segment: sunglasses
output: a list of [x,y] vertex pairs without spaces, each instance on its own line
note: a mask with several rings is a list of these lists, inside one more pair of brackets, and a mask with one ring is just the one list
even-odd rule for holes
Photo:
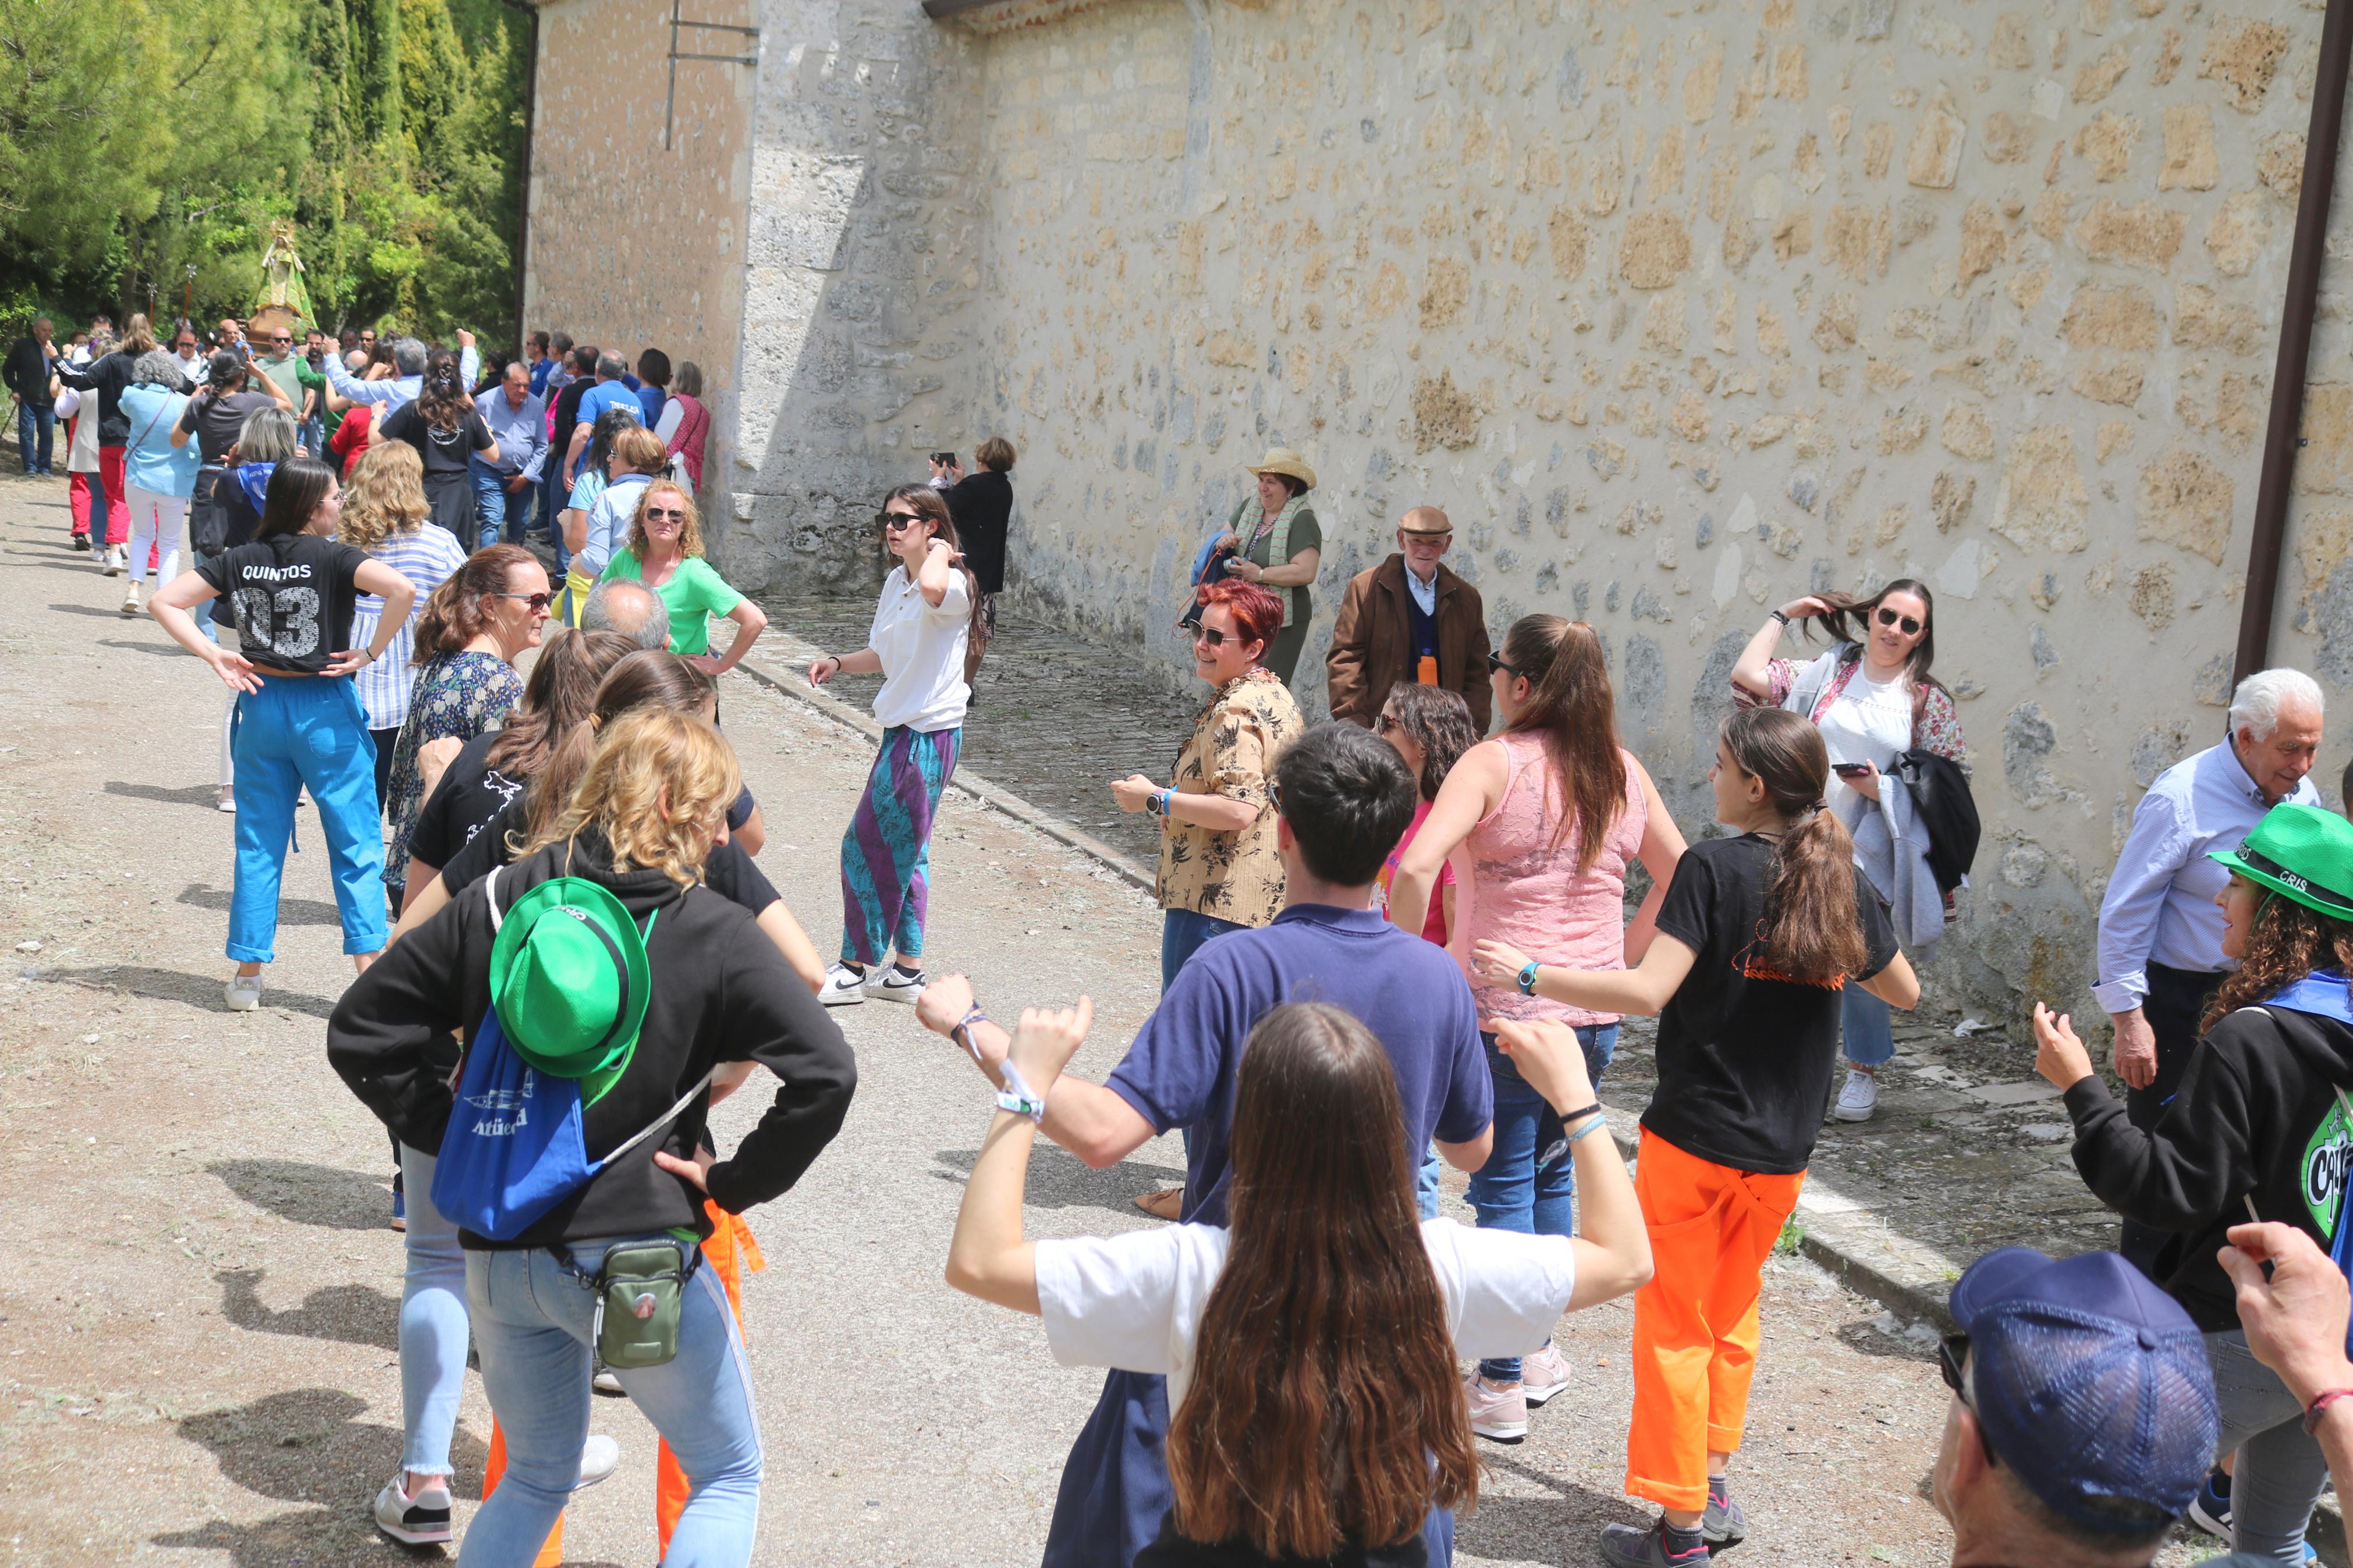
[[681,509],[648,508],[643,514],[648,521],[662,520],[684,521],[687,513]]
[[1917,635],[1922,629],[1922,623],[1913,617],[1902,616],[1889,608],[1883,606],[1876,611],[1875,618],[1878,625],[1883,627],[1899,627],[1905,636]]
[[1198,644],[1205,643],[1213,649],[1222,647],[1228,641],[1239,641],[1240,639],[1221,631],[1205,626],[1197,626],[1191,630],[1191,640]]
[[917,525],[925,520],[917,513],[883,511],[878,514],[876,521],[879,525],[887,531],[896,531]]
[[1506,672],[1515,677],[1525,678],[1524,672],[1504,661],[1500,656],[1491,652],[1487,657],[1487,666],[1491,674],[1499,671]]
[[491,595],[525,603],[531,611],[535,614],[546,611],[556,596],[551,592],[540,592],[525,595],[501,592]]
[[277,344],[290,344],[293,341],[290,336],[281,334],[272,335],[269,341]]

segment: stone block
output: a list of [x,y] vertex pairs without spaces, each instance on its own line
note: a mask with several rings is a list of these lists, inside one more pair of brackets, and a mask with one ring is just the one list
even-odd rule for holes
[[1940,87],[1932,101],[1917,121],[1906,151],[1905,175],[1908,184],[1925,188],[1946,189],[1954,185],[1966,138],[1966,125],[1955,110],[1949,94]]
[[2260,107],[2278,65],[2287,49],[2290,37],[2287,27],[2281,23],[2243,16],[2220,16],[2211,23],[2198,73],[2200,78],[2219,80],[2225,85],[2232,108],[2251,113]]
[[2219,181],[2219,160],[2214,142],[2211,114],[2203,103],[2166,106],[2162,118],[2164,156],[2158,179],[2158,189],[2210,190]]
[[1453,325],[1461,317],[1469,293],[1469,272],[1461,260],[1440,257],[1430,261],[1419,303],[1419,323],[1424,331]]
[[2242,277],[2248,272],[2270,237],[2271,227],[2261,194],[2243,191],[2229,196],[2216,211],[2204,232],[2204,243],[2218,271],[2227,277]]
[[1666,288],[1689,268],[1692,260],[1690,233],[1682,220],[1667,211],[1651,210],[1636,215],[1626,224],[1620,241],[1620,271],[1627,282],[1641,289]]
[[1574,278],[1581,274],[1585,267],[1590,241],[1590,230],[1583,216],[1571,207],[1563,206],[1555,208],[1547,221],[1549,253],[1556,275],[1565,278]]
[[1436,447],[1460,450],[1476,445],[1482,411],[1475,397],[1456,386],[1450,369],[1442,369],[1435,378],[1425,375],[1417,379],[1412,399],[1412,412],[1417,450],[1427,451]]
[[2268,325],[2249,308],[2226,301],[2217,291],[2201,285],[2183,285],[2177,292],[2172,333],[2174,342],[2182,347],[2219,349],[2233,354],[2253,354],[2264,348],[2270,337]]
[[1924,411],[1908,408],[1891,410],[1883,416],[1875,442],[1877,452],[1883,457],[1917,450],[1925,441],[1927,430],[1927,417]]
[[2135,572],[2127,589],[2127,607],[2153,631],[2162,631],[2169,626],[2175,616],[2177,574],[2171,563],[2160,562],[2143,565]]
[[2003,69],[2021,70],[2031,68],[2034,63],[2034,51],[2030,34],[2028,18],[2019,12],[2005,12],[1997,16],[1987,51],[1989,62]]
[[2073,430],[2065,425],[2044,425],[2021,433],[2010,445],[1996,500],[1993,530],[2023,549],[2073,553],[2087,548],[2088,491],[2076,457]]
[[2105,99],[2131,67],[2131,51],[2126,44],[2120,42],[2098,57],[2085,62],[2078,68],[2073,83],[2072,100],[2078,104],[2096,102]]
[[1956,402],[1947,405],[1940,426],[1939,439],[1945,449],[1957,457],[1976,460],[1990,459],[1994,451],[1994,435],[1989,419],[1982,409],[1971,405]]
[[2109,183],[2124,177],[2127,174],[2132,149],[2141,135],[2142,124],[2137,117],[2103,110],[2079,131],[2074,142],[2074,151],[2090,163],[2095,182]]
[[2299,201],[2306,149],[2306,134],[2296,131],[2282,131],[2266,137],[2257,149],[2256,172],[2260,182],[2280,201],[2292,206]]
[[2145,268],[2160,273],[2168,271],[2182,240],[2187,223],[2186,215],[2151,201],[2127,208],[2103,197],[2072,231],[2074,242],[2089,258]]
[[1986,201],[1972,201],[1965,211],[1960,224],[1961,244],[1956,274],[1957,284],[1964,289],[1973,280],[2009,258],[2009,232],[1999,214]]
[[2184,447],[2170,447],[2144,467],[2139,479],[2137,519],[2138,537],[2168,543],[2221,565],[2231,533],[2233,486],[2227,473],[2203,457]]
[[2035,134],[2031,120],[2004,110],[1997,110],[1988,116],[1980,134],[1979,148],[1989,163],[2004,164],[2022,162],[2031,149]]
[[2100,348],[2145,351],[2157,347],[2160,320],[2153,299],[2147,289],[2135,284],[2110,288],[2085,287],[2078,289],[2060,324],[2061,334],[2071,346],[2080,349]]
[[1856,298],[1852,293],[1833,292],[1823,300],[1810,336],[1813,342],[1827,353],[1854,346],[1859,329]]
[[2129,407],[2137,402],[2145,382],[2146,368],[2137,361],[2096,361],[2078,366],[2069,383],[2076,393],[2094,401]]
[[1831,208],[1825,221],[1822,238],[1825,256],[1841,273],[1858,281],[1886,275],[1892,239],[1891,214],[1884,203],[1875,209],[1842,204]]
[[2304,443],[2295,471],[2294,489],[2298,494],[2345,493],[2353,489],[2353,383],[2316,382],[2307,385],[2300,433]]

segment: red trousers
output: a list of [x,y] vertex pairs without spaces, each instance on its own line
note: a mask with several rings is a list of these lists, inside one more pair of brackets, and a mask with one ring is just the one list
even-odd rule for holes
[[1644,1130],[1639,1148],[1635,1186],[1652,1249],[1654,1278],[1636,1294],[1632,1352],[1634,1402],[1628,1447],[1627,1492],[1677,1510],[1700,1510],[1707,1500],[1707,1454],[1738,1450],[1758,1344],[1761,1270],[1796,1205],[1805,1175],[1748,1173],[1702,1160]]
[[100,540],[92,529],[92,546],[101,543],[110,546],[126,543],[129,536],[130,516],[125,497],[124,479],[125,447],[120,446],[101,446],[100,449],[100,477],[107,500],[107,524],[103,540]]
[[76,470],[69,475],[69,529],[74,535],[86,537],[89,530],[94,500],[101,492],[93,482],[96,476]]

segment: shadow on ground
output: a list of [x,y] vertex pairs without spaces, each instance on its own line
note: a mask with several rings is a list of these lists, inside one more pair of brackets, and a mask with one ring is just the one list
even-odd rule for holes
[[280,1312],[263,1303],[259,1288],[267,1272],[257,1268],[218,1272],[214,1278],[224,1289],[222,1316],[232,1325],[248,1331],[359,1344],[397,1352],[400,1300],[363,1285],[332,1286],[312,1291],[300,1307]]
[[[1186,1170],[1128,1159],[1103,1170],[1094,1170],[1066,1150],[1040,1141],[1032,1155],[1025,1197],[1026,1205],[1042,1208],[1103,1208],[1124,1214],[1133,1213],[1133,1199],[1138,1194],[1169,1185],[1183,1185]],[[933,1159],[946,1169],[933,1172],[939,1180],[960,1183],[967,1177],[977,1160],[977,1150],[954,1150],[936,1152]]]
[[[278,907],[278,923],[281,926],[322,926],[340,929],[340,913],[333,903],[281,895]],[[214,888],[203,883],[192,883],[178,896],[177,902],[225,913],[231,908],[233,890]],[[209,805],[216,795],[216,786],[196,786]]]
[[[332,1167],[276,1159],[246,1159],[213,1162],[206,1167],[243,1201],[293,1223],[351,1230],[384,1229],[389,1217],[389,1174],[379,1176]],[[377,1148],[388,1169],[391,1162],[388,1143],[380,1142]]]
[[98,646],[124,649],[159,657],[171,658],[185,657],[185,651],[175,644],[163,644],[149,642],[135,642],[116,638],[98,638]]
[[1472,1512],[1457,1518],[1456,1541],[1458,1552],[1476,1556],[1582,1568],[1598,1561],[1596,1543],[1603,1527],[1614,1523],[1645,1524],[1652,1516],[1647,1507],[1618,1495],[1567,1482],[1559,1477],[1498,1455],[1491,1445],[1481,1444],[1478,1454],[1484,1468],[1543,1489],[1549,1496],[1509,1496],[1484,1490]]
[[121,781],[109,781],[102,785],[104,793],[113,795],[144,800],[160,804],[198,806],[208,811],[217,811],[217,786],[209,784],[174,788]]
[[[31,972],[26,977],[48,983],[75,984],[147,999],[182,1003],[208,1013],[226,1013],[223,994],[226,968],[220,975],[201,975],[143,966],[103,965],[74,969],[60,969]],[[265,1005],[324,1020],[332,1016],[334,1002],[304,994],[271,988],[264,990]]]

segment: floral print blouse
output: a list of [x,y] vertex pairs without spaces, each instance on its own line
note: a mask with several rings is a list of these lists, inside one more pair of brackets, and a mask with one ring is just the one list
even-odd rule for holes
[[1173,769],[1172,786],[1179,794],[1215,794],[1263,808],[1252,824],[1236,833],[1172,820],[1164,821],[1157,888],[1160,905],[1255,927],[1270,924],[1283,904],[1286,879],[1277,847],[1276,817],[1270,807],[1271,770],[1278,754],[1304,729],[1301,714],[1286,685],[1262,667],[1230,680],[1209,699]]
[[423,745],[441,738],[455,738],[462,743],[500,727],[522,699],[523,682],[513,668],[494,655],[471,651],[435,657],[417,673],[406,718],[396,744],[385,812],[395,832],[385,851],[384,879],[397,893],[404,888],[409,858],[409,843],[426,794],[417,755]]
[[[1948,759],[1968,773],[1970,763],[1953,698],[1942,685],[1930,684],[1915,705],[1912,746]],[[1775,658],[1767,667],[1771,691],[1769,700],[1733,685],[1736,707],[1785,706],[1800,673],[1813,662]],[[1862,665],[1859,644],[1842,643],[1819,658],[1839,661],[1822,688],[1808,721],[1817,722]]]

